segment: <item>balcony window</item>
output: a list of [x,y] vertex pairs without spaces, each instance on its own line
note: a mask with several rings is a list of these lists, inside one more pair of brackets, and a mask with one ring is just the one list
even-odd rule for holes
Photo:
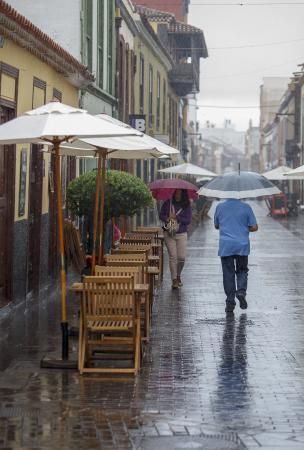
[[139,93],[140,113],[143,114],[144,112],[144,60],[143,55],[140,55],[140,61],[139,86]]
[[153,69],[151,65],[149,67],[149,122],[148,120],[150,129],[153,125]]
[[84,9],[85,20],[84,23],[84,33],[85,55],[85,63],[90,71],[92,72],[92,52],[93,30],[93,0],[85,0]]
[[108,2],[108,39],[107,52],[108,56],[107,60],[108,66],[108,92],[112,94],[113,92],[113,61],[112,57],[113,53],[113,41],[114,37],[113,33],[114,9],[114,1],[110,0]]
[[62,92],[55,88],[53,88],[53,99],[57,99],[60,102],[62,102]]
[[157,73],[157,97],[156,114],[156,129],[159,130],[160,126],[160,106],[161,88],[161,82],[160,75],[161,74]]
[[125,121],[128,121],[129,109],[130,88],[130,85],[129,85],[131,77],[130,74],[130,53],[129,46],[130,45],[126,44],[125,59],[125,107]]
[[97,34],[97,48],[98,70],[97,77],[98,81],[99,88],[103,88],[103,75],[104,75],[103,71],[104,65],[103,61],[104,55],[104,4],[103,0],[99,0],[98,5],[98,11]]
[[166,82],[167,81],[163,80],[163,119],[163,125],[162,123],[163,129],[163,133],[166,134],[166,105],[167,99],[166,86]]

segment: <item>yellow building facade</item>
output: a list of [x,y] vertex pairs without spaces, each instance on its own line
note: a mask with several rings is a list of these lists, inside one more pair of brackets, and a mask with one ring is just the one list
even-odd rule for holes
[[[134,111],[136,115],[145,115],[146,133],[178,149],[178,108],[179,100],[172,90],[168,78],[168,73],[172,68],[173,63],[169,54],[158,39],[153,29],[148,21],[141,21],[137,23],[139,32],[135,39],[136,70],[135,75],[135,91],[134,100],[135,106]],[[145,161],[137,161],[136,175],[143,177],[144,181],[148,182],[157,177],[157,170],[159,165],[153,160],[149,163]]]
[[171,132],[172,118],[174,121],[173,112],[177,112],[177,107],[179,100],[172,90],[168,81],[168,73],[172,67],[172,61],[169,55],[157,39],[148,23],[144,24],[140,22],[140,33],[135,39],[135,51],[137,64],[135,76],[135,114],[146,114],[146,133],[157,138],[161,136],[165,141],[176,148],[178,144],[176,136],[177,133]]
[[[5,71],[1,70],[0,98],[16,104],[15,112],[18,117],[26,111],[36,108],[54,99],[54,92],[60,93],[62,102],[74,106],[78,107],[78,88],[72,85],[60,74],[36,57],[10,40],[5,40],[4,46],[0,52],[0,58],[1,65],[5,64],[18,73],[18,78],[13,77]],[[26,192],[24,214],[18,215],[18,204],[20,181],[20,170],[16,170],[15,179],[15,198],[14,219],[15,221],[28,219],[29,167],[31,152],[31,146],[28,144],[16,146],[16,169],[20,169],[22,149],[26,151],[27,168],[26,177]],[[42,213],[48,213],[48,183],[50,155],[47,153],[43,153],[43,164],[44,168],[43,179],[43,190]]]
[[[18,302],[26,297],[37,293],[50,277],[57,263],[56,232],[56,220],[53,193],[53,161],[51,156],[36,145],[25,144],[14,146],[0,146],[0,268],[0,307],[12,301]],[[90,83],[93,78],[86,68],[34,25],[3,1],[0,0],[0,34],[1,38],[0,59],[0,103],[1,123],[11,119],[54,99],[73,106],[79,106],[79,90]],[[75,163],[65,159],[62,164],[63,183],[67,183],[72,174]]]
[[[159,140],[174,147],[178,148],[178,110],[179,100],[172,90],[168,78],[168,73],[172,68],[173,63],[169,54],[158,39],[153,29],[147,20],[141,20],[137,22],[138,32],[134,40],[134,48],[136,64],[136,69],[134,77],[134,115],[139,117],[143,116],[145,120],[145,132]],[[150,160],[137,160],[134,166],[134,175],[141,177],[146,184],[159,177],[158,171],[166,162],[163,160],[152,159]],[[155,211],[146,209],[132,221],[133,229],[137,225],[146,225],[152,221],[155,215]]]

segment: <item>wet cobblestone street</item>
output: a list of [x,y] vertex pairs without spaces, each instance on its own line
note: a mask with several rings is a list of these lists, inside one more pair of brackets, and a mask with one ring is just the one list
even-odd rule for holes
[[[16,309],[10,317],[1,316],[0,355],[0,449],[140,449],[144,450],[199,449],[252,449],[283,450],[304,449],[304,244],[301,217],[289,227],[267,216],[267,210],[258,203],[252,203],[261,229],[250,238],[252,251],[249,260],[248,310],[244,313],[237,306],[234,316],[226,316],[220,261],[217,255],[218,232],[214,229],[212,219],[207,219],[195,229],[189,240],[187,261],[183,276],[184,286],[178,291],[172,291],[167,265],[163,282],[158,291],[154,305],[151,339],[145,353],[142,369],[138,377],[122,377],[80,376],[77,371],[40,369],[40,360],[45,354],[54,353],[60,349],[60,334],[58,296],[56,292],[42,297],[39,308],[28,304],[26,310]],[[77,299],[71,296],[69,300],[71,323],[77,324]],[[72,358],[77,353],[77,338],[71,338]]]

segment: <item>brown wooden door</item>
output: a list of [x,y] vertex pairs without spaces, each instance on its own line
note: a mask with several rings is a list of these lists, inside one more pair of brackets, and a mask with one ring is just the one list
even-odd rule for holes
[[27,273],[27,293],[37,293],[39,286],[40,254],[40,247],[41,243],[40,239],[41,233],[41,223],[42,201],[42,190],[43,168],[43,157],[38,145],[32,145],[31,152],[30,170],[29,189],[29,233]]
[[[11,145],[9,146],[0,146],[0,307],[6,304],[11,299],[12,285],[12,263],[13,257],[12,253],[13,245],[13,217],[14,211],[13,204],[14,200],[15,168],[15,147]],[[12,109],[0,106],[0,123],[3,123],[15,117],[15,111]]]

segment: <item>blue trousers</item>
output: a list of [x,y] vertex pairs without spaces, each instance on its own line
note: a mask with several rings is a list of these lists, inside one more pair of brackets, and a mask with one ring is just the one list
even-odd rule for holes
[[247,289],[248,271],[248,256],[233,255],[229,256],[221,257],[222,268],[223,274],[223,283],[224,289],[226,296],[226,302],[235,305],[235,295],[238,299],[238,296],[246,296]]

